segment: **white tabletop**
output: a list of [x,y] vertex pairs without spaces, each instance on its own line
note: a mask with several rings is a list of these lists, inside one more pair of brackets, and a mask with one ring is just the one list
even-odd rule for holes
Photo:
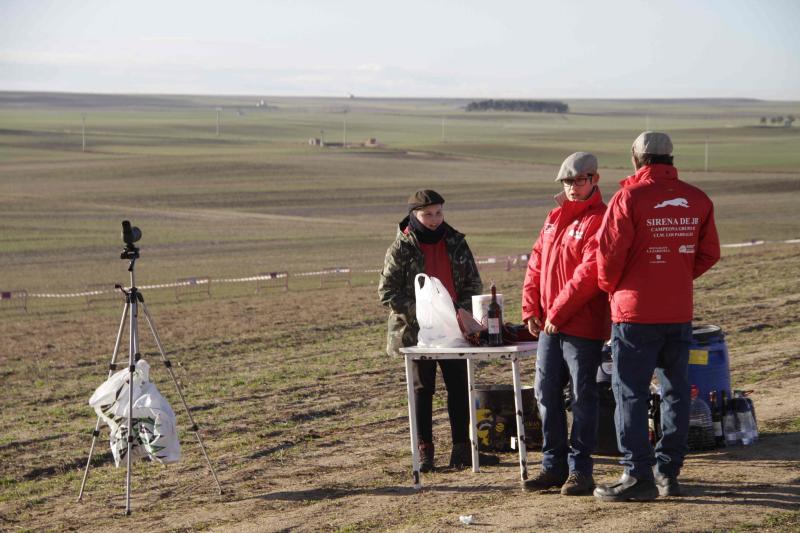
[[517,344],[495,347],[478,347],[474,346],[460,347],[426,347],[416,346],[404,348],[400,348],[400,352],[406,354],[458,354],[462,355],[473,354],[493,354],[497,353],[504,354],[510,354],[524,352],[532,352],[536,351],[538,342],[523,342]]

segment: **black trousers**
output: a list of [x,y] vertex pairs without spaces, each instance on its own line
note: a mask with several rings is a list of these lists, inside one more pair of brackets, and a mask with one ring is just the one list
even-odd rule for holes
[[[469,415],[467,365],[465,360],[439,360],[438,364],[441,369],[447,392],[447,404],[453,443],[468,443]],[[435,390],[436,371],[437,361],[426,360],[412,362],[413,382],[416,406],[416,412],[419,440],[430,443],[433,439],[432,434],[432,401]]]

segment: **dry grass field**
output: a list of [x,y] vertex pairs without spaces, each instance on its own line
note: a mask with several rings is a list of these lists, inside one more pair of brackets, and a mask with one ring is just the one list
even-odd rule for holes
[[[490,531],[791,531],[800,530],[800,321],[800,245],[779,243],[724,250],[722,261],[696,283],[696,322],[719,324],[726,331],[734,388],[752,390],[762,434],[758,444],[690,455],[682,477],[688,495],[647,504],[599,504],[592,499],[522,493],[514,454],[501,454],[501,464],[478,473],[445,469],[423,476],[424,490],[412,489],[403,363],[383,354],[386,312],[376,301],[377,269],[411,190],[433,186],[445,196],[447,221],[465,233],[476,256],[526,253],[550,205],[556,165],[570,152],[584,148],[600,154],[603,192],[608,198],[628,171],[624,153],[645,123],[668,130],[676,140],[676,163],[685,179],[705,189],[713,198],[722,242],[800,238],[795,196],[800,190],[800,134],[796,129],[756,128],[759,115],[798,113],[798,103],[569,102],[574,113],[564,117],[466,113],[451,101],[275,99],[276,110],[257,114],[246,99],[57,96],[0,94],[0,290],[70,293],[96,283],[127,282],[126,262],[120,260],[119,222],[126,217],[143,230],[137,284],[167,283],[186,276],[237,277],[282,270],[298,273],[337,265],[353,268],[352,286],[334,285],[320,289],[315,278],[290,277],[290,290],[255,293],[254,282],[212,285],[212,299],[196,296],[176,304],[173,289],[149,289],[144,295],[225,490],[219,497],[149,333],[141,328],[141,350],[153,368],[151,376],[177,412],[183,456],[178,465],[135,464],[132,518],[124,515],[124,469],[114,469],[104,427],[92,465],[83,503],[75,503],[95,421],[87,399],[106,376],[122,305],[113,299],[86,304],[85,298],[30,298],[28,311],[0,308],[0,530],[305,531],[445,531],[462,529],[458,515],[474,515],[473,530]],[[518,321],[522,271],[494,268],[482,270],[483,281],[496,280],[507,301],[506,318]],[[347,107],[348,139],[379,138],[384,148],[319,149],[304,144],[308,137],[341,135],[343,108]],[[434,420],[438,464],[446,464],[450,442],[443,396],[436,395]],[[478,369],[481,383],[510,383],[510,371],[505,365],[487,364]],[[608,481],[620,473],[614,457],[598,457],[595,477]],[[704,173],[703,148],[706,134],[716,139],[718,160]],[[89,152],[80,152],[80,112],[87,112]],[[213,108],[225,105],[223,135],[215,136]],[[522,381],[533,382],[533,363],[525,363]],[[541,455],[532,450],[528,460],[535,470]]]

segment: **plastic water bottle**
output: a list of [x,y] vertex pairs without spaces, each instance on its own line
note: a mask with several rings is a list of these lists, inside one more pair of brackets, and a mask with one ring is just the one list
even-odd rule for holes
[[754,439],[757,440],[759,435],[757,420],[755,411],[754,404],[751,398],[747,397],[746,393],[744,398],[748,405],[749,411],[752,418],[753,429]]
[[695,385],[691,385],[691,399],[689,424],[688,445],[691,450],[709,450],[715,447],[713,422],[709,406],[699,398],[699,388]]
[[733,446],[741,443],[741,436],[737,421],[736,415],[733,409],[732,399],[729,401],[727,397],[727,392],[723,390],[721,391],[722,403],[722,412],[723,432],[725,436],[725,442],[726,446]]
[[741,440],[743,445],[749,445],[757,440],[757,430],[755,426],[755,422],[751,408],[749,403],[741,391],[734,391],[734,396],[733,400],[737,422],[740,429]]

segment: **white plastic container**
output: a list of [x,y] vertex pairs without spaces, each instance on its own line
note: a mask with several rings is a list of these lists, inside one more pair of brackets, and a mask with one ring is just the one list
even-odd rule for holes
[[[483,326],[487,326],[487,320],[486,315],[488,307],[491,302],[491,294],[485,294],[483,295],[478,295],[472,296],[472,313],[476,321],[480,322]],[[502,312],[504,309],[503,294],[497,293],[496,295],[498,303]]]

